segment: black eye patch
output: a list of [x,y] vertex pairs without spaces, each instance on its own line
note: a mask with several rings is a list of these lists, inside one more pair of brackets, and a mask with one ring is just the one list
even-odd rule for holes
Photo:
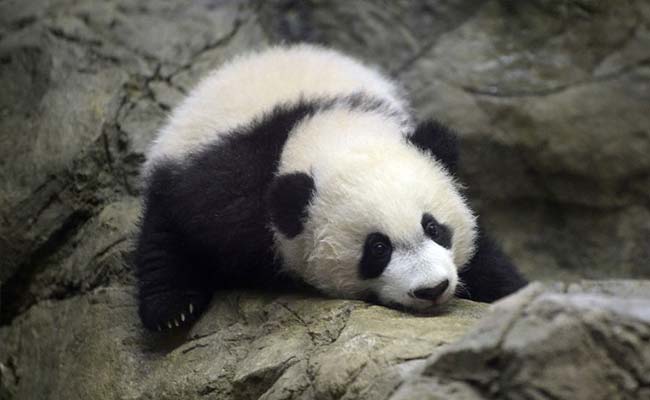
[[386,235],[376,232],[370,234],[367,236],[364,244],[363,253],[359,266],[359,273],[362,279],[371,279],[380,276],[390,261],[393,248],[390,239]]
[[452,248],[451,247],[453,233],[449,227],[445,225],[438,222],[432,215],[428,213],[424,213],[422,217],[421,224],[425,234],[434,241],[440,245],[448,249]]

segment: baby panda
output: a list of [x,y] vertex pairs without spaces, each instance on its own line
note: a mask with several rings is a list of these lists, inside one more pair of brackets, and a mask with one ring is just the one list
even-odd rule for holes
[[202,313],[216,289],[257,287],[274,288],[307,284],[332,297],[366,300],[415,312],[427,312],[456,295],[478,301],[492,302],[521,288],[527,283],[498,248],[484,236],[454,177],[459,166],[456,134],[434,120],[415,124],[406,99],[396,84],[376,70],[339,52],[311,45],[278,46],[236,58],[205,77],[175,110],[150,147],[144,167],[144,206],[135,258],[139,289],[139,314],[146,328],[161,330],[188,324]]

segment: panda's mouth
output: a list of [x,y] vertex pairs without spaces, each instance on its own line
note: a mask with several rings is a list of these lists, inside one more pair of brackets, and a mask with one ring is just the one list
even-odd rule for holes
[[379,295],[373,292],[364,295],[363,298],[366,302],[386,307],[414,315],[431,316],[439,315],[439,314],[444,313],[445,305],[448,303],[449,297],[445,296],[441,296],[437,301],[432,301],[416,299],[409,297],[409,301],[408,304],[402,303],[398,301],[391,301],[381,300]]
[[381,301],[377,295],[373,293],[367,295],[364,299],[366,302],[386,307],[403,312],[416,315],[429,316],[437,315],[441,313],[441,307],[447,302],[432,302],[420,300],[415,300],[418,304],[417,306],[412,304],[405,304],[395,301]]

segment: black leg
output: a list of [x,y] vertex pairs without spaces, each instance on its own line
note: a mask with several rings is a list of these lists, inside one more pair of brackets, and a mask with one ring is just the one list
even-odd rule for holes
[[518,290],[525,286],[528,282],[517,269],[496,243],[487,237],[480,228],[478,236],[476,252],[473,257],[458,276],[465,286],[457,291],[458,297],[484,302],[493,302]]
[[157,223],[154,216],[145,214],[135,257],[137,275],[139,282],[139,313],[144,326],[152,330],[163,330],[185,325],[195,320],[207,305],[212,295],[212,291],[209,282],[209,276],[200,264],[192,262],[192,256],[187,250],[180,236],[162,228],[161,223]]

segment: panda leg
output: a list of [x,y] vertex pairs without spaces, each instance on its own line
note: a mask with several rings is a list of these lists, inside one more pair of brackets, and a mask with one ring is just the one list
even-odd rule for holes
[[503,252],[498,245],[486,236],[482,229],[479,229],[476,252],[471,260],[459,274],[459,278],[463,284],[462,288],[457,292],[458,297],[483,302],[492,302],[513,293],[527,285],[527,281]]
[[186,325],[196,319],[208,304],[212,295],[209,277],[203,266],[193,262],[184,246],[182,238],[175,234],[156,225],[150,216],[145,215],[135,256],[136,270],[139,283],[139,315],[146,328],[153,330],[164,330]]

